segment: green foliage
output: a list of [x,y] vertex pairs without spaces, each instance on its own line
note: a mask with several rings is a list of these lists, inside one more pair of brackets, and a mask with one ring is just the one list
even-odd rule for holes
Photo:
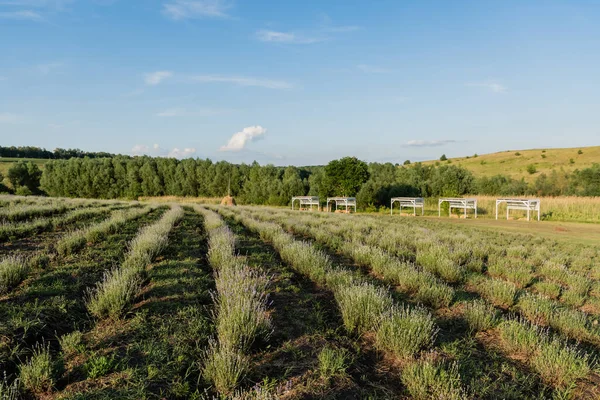
[[404,369],[401,378],[412,398],[419,400],[442,399],[447,400],[461,400],[466,398],[466,394],[461,387],[460,378],[456,364],[447,367],[441,363],[428,359],[417,361],[410,364]]
[[392,352],[396,355],[404,358],[411,357],[421,350],[427,348],[433,344],[437,330],[430,313],[421,308],[414,309],[404,308],[392,309],[382,320],[376,334],[376,343],[378,347]]
[[474,332],[487,330],[493,328],[498,323],[499,313],[490,305],[484,301],[480,300],[465,303],[464,313],[464,317],[468,324],[470,329]]
[[62,368],[62,362],[53,360],[51,356],[49,346],[43,345],[37,345],[34,350],[32,355],[25,363],[20,366],[20,372],[19,377],[22,384],[25,388],[35,394],[40,394],[50,392],[54,386],[57,378]]
[[319,365],[318,369],[322,378],[329,379],[336,376],[341,376],[345,375],[348,364],[348,352],[343,349],[338,349],[327,346],[322,349],[318,356]]
[[582,155],[583,153],[583,152],[580,148],[577,153],[578,155]]
[[20,186],[16,188],[15,193],[16,195],[21,196],[31,196],[33,193],[31,189],[29,187],[25,186]]
[[411,163],[411,161],[407,159],[407,161],[406,159],[403,163],[403,165],[410,165]]
[[71,356],[82,352],[85,348],[83,342],[83,333],[80,331],[74,331],[72,332],[61,336],[59,340],[62,351],[65,356]]
[[325,175],[329,193],[335,196],[354,196],[358,193],[362,186],[369,178],[368,165],[364,162],[359,160],[355,157],[346,157],[341,159],[331,161],[325,168]]
[[94,354],[87,360],[84,366],[86,373],[88,378],[95,379],[107,375],[114,370],[117,365],[114,354],[110,357],[103,355]]
[[31,193],[35,193],[39,192],[40,180],[42,172],[36,164],[30,161],[19,161],[11,166],[7,176],[12,186],[18,190],[19,188],[24,187],[28,189]]
[[443,155],[438,159],[441,161],[446,161],[448,160],[445,154],[441,154]]
[[335,294],[346,329],[352,333],[362,334],[375,328],[379,323],[384,314],[392,305],[392,300],[388,293],[384,289],[365,283],[364,284],[340,288]]
[[516,152],[515,155],[515,156],[519,156],[522,154],[520,152]]
[[217,391],[224,396],[231,394],[248,373],[250,366],[250,361],[246,355],[242,352],[235,348],[219,346],[214,340],[210,344],[204,358],[203,369],[202,373],[205,379],[214,385]]
[[533,173],[534,175],[537,171],[537,169],[535,165],[533,164],[528,164],[526,168],[527,172],[532,175]]
[[9,256],[4,258],[0,262],[0,295],[5,293],[18,284],[26,277],[29,270],[29,266],[27,261],[24,258],[16,256]]

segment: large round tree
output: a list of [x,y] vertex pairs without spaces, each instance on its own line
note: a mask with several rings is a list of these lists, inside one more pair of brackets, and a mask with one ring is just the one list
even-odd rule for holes
[[369,179],[368,165],[355,157],[345,157],[338,160],[331,161],[325,168],[325,176],[329,194],[336,196],[355,196],[358,192],[363,184]]

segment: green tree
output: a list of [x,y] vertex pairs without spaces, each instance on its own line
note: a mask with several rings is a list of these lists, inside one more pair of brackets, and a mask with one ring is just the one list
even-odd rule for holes
[[443,155],[440,157],[440,161],[446,161],[447,159],[446,155],[445,154],[441,154]]
[[24,161],[20,161],[9,168],[8,173],[8,178],[15,190],[23,186],[28,188],[33,193],[39,193],[40,179],[42,175],[42,172],[37,165],[30,161],[26,162]]
[[346,157],[341,159],[331,161],[325,168],[326,183],[328,190],[328,194],[340,196],[355,196],[359,191],[361,187],[369,178],[369,174],[368,165],[355,157]]

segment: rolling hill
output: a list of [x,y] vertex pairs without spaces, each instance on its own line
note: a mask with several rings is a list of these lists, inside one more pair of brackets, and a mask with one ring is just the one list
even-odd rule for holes
[[591,147],[569,148],[555,148],[523,150],[511,150],[488,154],[454,158],[450,158],[446,161],[433,160],[424,162],[422,164],[449,163],[463,167],[472,171],[475,176],[491,176],[501,174],[517,179],[523,178],[527,181],[533,181],[542,173],[549,173],[553,170],[570,172],[576,169],[582,169],[590,167],[595,163],[600,163],[600,145]]

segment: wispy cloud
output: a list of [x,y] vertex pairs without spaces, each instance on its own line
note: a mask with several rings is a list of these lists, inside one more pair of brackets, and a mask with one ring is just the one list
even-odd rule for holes
[[167,3],[163,4],[163,14],[174,20],[179,20],[203,18],[229,18],[228,10],[233,7],[228,1],[220,0],[198,0],[194,1],[188,0],[174,0]]
[[157,72],[148,73],[144,75],[144,80],[147,85],[154,86],[159,84],[164,80],[169,78],[173,76],[173,73],[169,71],[155,71]]
[[316,37],[304,36],[304,35],[291,32],[281,32],[269,30],[259,30],[256,34],[257,38],[261,41],[266,42],[282,43],[291,44],[308,44],[321,42],[327,39],[320,37]]
[[503,93],[507,91],[506,87],[496,82],[480,82],[478,83],[468,83],[467,86],[484,88],[494,93]]
[[67,5],[73,2],[75,0],[7,0],[5,1],[0,1],[0,19],[26,20],[36,22],[40,22],[45,20],[47,15],[64,11],[67,9]]
[[0,113],[0,123],[10,124],[14,124],[19,122],[21,120],[21,116],[17,115],[18,114],[9,113],[3,112],[5,113]]
[[206,83],[229,83],[241,86],[251,86],[262,87],[272,89],[289,89],[293,87],[292,84],[285,81],[250,77],[236,76],[210,75],[199,75],[191,78],[193,82]]
[[161,117],[179,117],[202,116],[211,116],[223,113],[224,110],[215,109],[211,108],[189,109],[185,108],[170,108],[156,113],[156,116]]
[[407,147],[437,147],[457,142],[457,140],[447,139],[445,140],[411,140],[405,143],[404,146]]
[[61,62],[52,62],[50,63],[46,63],[37,65],[36,68],[41,74],[46,75],[47,75],[56,70],[62,68],[65,64]]
[[391,72],[391,70],[389,69],[377,66],[364,64],[360,64],[356,67],[361,71],[366,73],[379,74],[383,74]]
[[344,25],[338,26],[334,25],[332,19],[327,13],[322,13],[317,16],[321,26],[320,30],[333,33],[344,33],[357,31],[363,29],[359,26],[355,25]]
[[266,129],[261,126],[256,126],[246,127],[241,131],[236,133],[231,137],[226,145],[220,147],[219,151],[228,151],[237,152],[243,150],[250,142],[258,140],[263,138],[267,131]]
[[16,11],[0,11],[0,19],[24,20],[37,21],[42,21],[43,17],[39,13],[29,10],[18,10]]

